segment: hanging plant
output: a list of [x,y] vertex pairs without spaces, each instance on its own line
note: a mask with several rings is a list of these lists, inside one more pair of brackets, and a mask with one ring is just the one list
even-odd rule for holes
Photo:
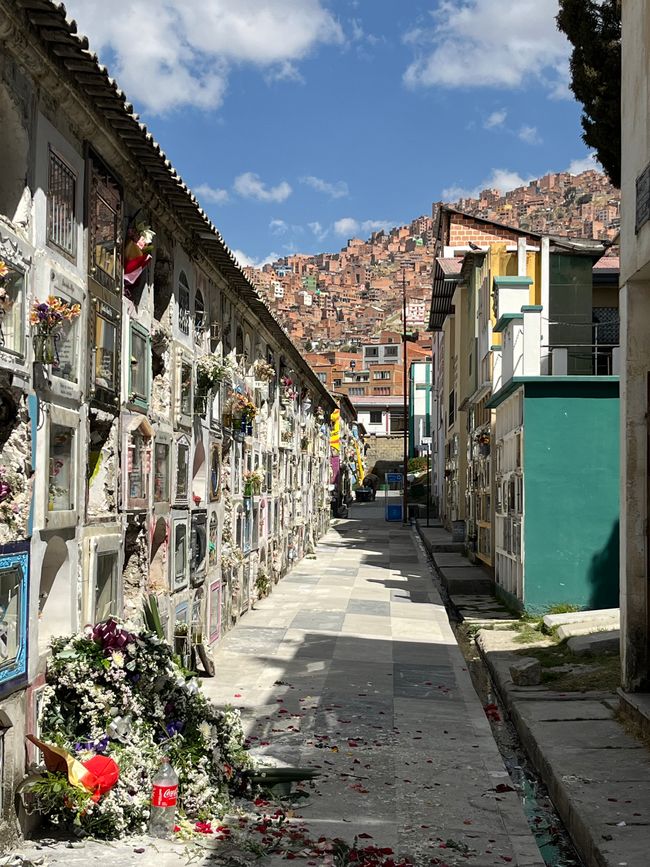
[[45,302],[40,302],[35,298],[30,313],[30,324],[34,330],[33,341],[35,361],[47,364],[58,364],[58,358],[57,343],[59,339],[59,333],[64,322],[73,322],[80,314],[82,307],[78,304],[70,304],[54,296],[49,296]]

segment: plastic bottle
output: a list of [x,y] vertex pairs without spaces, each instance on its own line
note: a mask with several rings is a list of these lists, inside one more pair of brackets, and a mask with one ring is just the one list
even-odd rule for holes
[[166,756],[161,759],[160,767],[152,782],[152,791],[149,830],[150,835],[159,838],[168,838],[172,837],[175,821],[176,807],[178,791],[178,776]]

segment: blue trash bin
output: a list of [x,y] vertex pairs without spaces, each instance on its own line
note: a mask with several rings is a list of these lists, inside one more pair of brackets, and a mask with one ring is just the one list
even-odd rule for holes
[[403,518],[402,503],[388,503],[385,508],[385,520],[392,522],[401,522]]

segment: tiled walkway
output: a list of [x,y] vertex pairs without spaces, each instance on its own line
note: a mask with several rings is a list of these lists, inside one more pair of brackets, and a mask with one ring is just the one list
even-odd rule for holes
[[216,654],[217,678],[205,683],[206,691],[221,704],[229,702],[242,708],[254,753],[269,755],[284,763],[317,766],[323,773],[310,797],[299,809],[314,835],[338,836],[351,841],[356,833],[371,834],[374,842],[427,863],[490,865],[543,865],[515,792],[504,791],[509,780],[416,537],[410,529],[384,522],[380,503],[354,505],[351,519],[338,523],[319,544],[316,557],[302,562],[225,637]]
[[[224,638],[215,655],[216,678],[204,681],[204,690],[221,705],[232,704],[242,709],[253,752],[290,764],[317,767],[322,772],[308,798],[296,805],[312,839],[340,837],[352,844],[356,834],[372,835],[361,839],[408,856],[417,867],[433,865],[512,865],[544,867],[514,791],[508,791],[509,780],[416,537],[412,530],[384,522],[380,504],[355,504],[350,520],[339,522],[318,545],[317,557],[305,559]],[[181,843],[129,837],[116,843],[83,842],[67,849],[65,842],[20,847],[22,851],[52,867],[111,867],[115,865],[174,867],[178,864],[256,864],[273,867],[286,863],[282,855],[221,860],[218,843],[214,854],[187,853]]]

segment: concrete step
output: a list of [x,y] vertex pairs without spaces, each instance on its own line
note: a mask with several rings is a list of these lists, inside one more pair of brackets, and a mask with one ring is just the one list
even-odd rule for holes
[[600,609],[583,611],[569,612],[558,614],[548,614],[544,616],[543,621],[545,626],[550,629],[567,624],[580,623],[587,621],[601,622],[607,625],[612,624],[616,627],[620,624],[620,608],[613,608],[611,609]]
[[589,655],[603,653],[614,653],[618,651],[620,646],[620,630],[612,630],[595,633],[589,635],[575,636],[569,639],[567,644],[572,653],[579,655]]
[[619,628],[620,624],[618,620],[604,620],[595,619],[579,623],[568,623],[558,627],[556,633],[559,639],[562,640],[575,636],[587,635],[601,632],[614,630]]
[[494,589],[494,582],[482,568],[473,566],[455,566],[451,567],[439,568],[440,575],[451,597],[458,595],[493,595]]

